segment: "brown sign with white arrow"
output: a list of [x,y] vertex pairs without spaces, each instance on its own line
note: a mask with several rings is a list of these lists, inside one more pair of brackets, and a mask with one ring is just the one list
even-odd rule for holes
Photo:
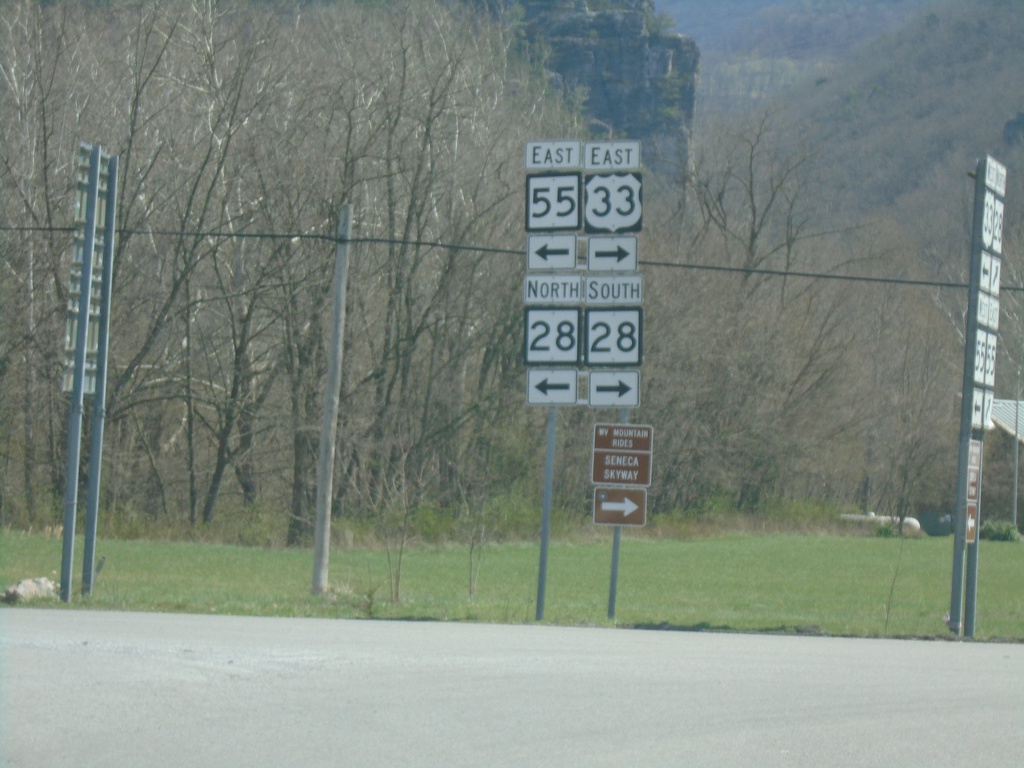
[[593,518],[595,524],[603,525],[643,527],[646,523],[646,488],[596,487],[594,497]]
[[971,544],[975,543],[977,539],[978,527],[978,504],[975,502],[969,502],[966,506],[966,543]]

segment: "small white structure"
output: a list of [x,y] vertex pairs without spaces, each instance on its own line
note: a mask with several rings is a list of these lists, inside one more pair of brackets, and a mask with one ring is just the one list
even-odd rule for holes
[[58,595],[56,585],[49,579],[45,577],[30,579],[25,579],[7,589],[3,594],[3,601],[10,604],[42,598],[54,598]]
[[[857,522],[861,522],[879,525],[884,525],[888,524],[893,526],[899,528],[901,520],[897,517],[892,517],[885,515],[878,516],[871,512],[866,514],[844,514],[840,515],[841,519]],[[902,533],[907,536],[918,535],[921,533],[921,526],[919,520],[913,517],[908,517],[903,518],[902,529]]]

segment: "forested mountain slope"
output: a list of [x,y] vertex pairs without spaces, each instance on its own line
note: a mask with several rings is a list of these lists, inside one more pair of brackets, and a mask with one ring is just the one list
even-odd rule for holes
[[804,127],[803,138],[825,157],[834,206],[862,212],[891,204],[940,175],[973,167],[973,158],[985,151],[1004,155],[1011,150],[1003,138],[1006,127],[1024,108],[1024,46],[1024,8],[1005,0],[931,0],[807,2],[803,0],[723,0],[714,4],[691,0],[661,0],[658,10],[671,16],[678,28],[693,36],[703,52],[697,115],[705,119],[746,113],[758,107],[784,111]]
[[957,177],[973,167],[974,158],[986,151],[1003,158],[1014,151],[1015,136],[1008,143],[1006,127],[1024,108],[1024,46],[1024,14],[1018,4],[986,0],[970,3],[941,4],[904,25],[855,50],[840,63],[813,79],[787,90],[785,104],[807,128],[807,139],[820,145],[832,169],[838,203],[861,210],[893,205],[941,178]]

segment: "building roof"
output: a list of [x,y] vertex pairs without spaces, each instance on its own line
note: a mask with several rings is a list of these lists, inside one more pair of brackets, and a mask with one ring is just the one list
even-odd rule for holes
[[1016,433],[1017,439],[1024,443],[1024,401],[994,399],[990,418],[995,425],[1012,435]]

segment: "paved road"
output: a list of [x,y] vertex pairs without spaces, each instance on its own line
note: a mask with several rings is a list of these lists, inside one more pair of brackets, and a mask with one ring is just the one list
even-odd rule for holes
[[234,766],[429,766],[489,768],[496,766],[815,766],[1018,766],[1024,754],[1024,645],[864,640],[552,627],[174,615],[27,609],[0,609],[0,766],[138,768]]

